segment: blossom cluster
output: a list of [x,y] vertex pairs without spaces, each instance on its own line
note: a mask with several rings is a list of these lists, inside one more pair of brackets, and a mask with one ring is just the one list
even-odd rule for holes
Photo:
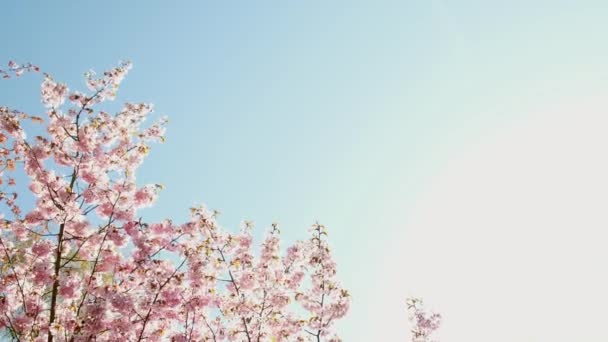
[[6,79],[13,77],[11,76],[17,77],[21,76],[25,72],[36,71],[36,72],[40,70],[38,66],[28,63],[21,65],[13,61],[9,61],[6,69],[0,68],[0,77]]
[[408,298],[406,302],[409,315],[409,319],[412,326],[411,332],[412,342],[434,342],[437,340],[431,340],[432,334],[439,329],[442,318],[440,314],[426,311],[424,307],[423,302],[420,298]]
[[[312,225],[310,238],[282,248],[279,227],[273,223],[264,238],[257,253],[253,239],[253,224],[247,221],[239,232],[231,232],[217,224],[217,213],[202,206],[192,207],[189,221],[178,224],[169,219],[159,222],[147,222],[138,215],[138,210],[153,204],[162,188],[159,184],[137,185],[135,175],[154,142],[164,141],[166,118],[145,125],[154,107],[144,103],[127,103],[117,113],[111,114],[96,108],[97,104],[113,99],[131,64],[126,62],[98,76],[91,71],[85,75],[88,92],[73,91],[45,73],[40,94],[47,114],[43,117],[33,116],[5,107],[0,107],[0,187],[0,206],[4,207],[0,222],[0,331],[14,341],[162,341],[340,341],[333,329],[334,323],[347,314],[350,302],[349,294],[340,284],[327,240],[327,229],[321,224]],[[27,120],[44,126],[45,135],[27,137]],[[16,200],[21,195],[32,196],[35,203],[32,209],[23,210]],[[27,181],[18,185],[14,173],[23,170]],[[30,66],[8,65],[16,75]]]

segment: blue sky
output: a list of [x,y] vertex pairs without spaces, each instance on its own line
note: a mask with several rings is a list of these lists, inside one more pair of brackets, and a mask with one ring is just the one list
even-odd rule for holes
[[[341,278],[353,294],[352,312],[339,326],[345,341],[404,340],[407,333],[404,299],[410,293],[421,295],[446,315],[446,336],[452,341],[487,341],[484,336],[449,327],[450,315],[465,327],[479,319],[474,309],[463,309],[447,279],[436,275],[446,271],[439,262],[428,261],[427,252],[439,260],[452,258],[452,249],[438,241],[448,235],[458,246],[468,246],[456,232],[470,220],[462,215],[462,223],[442,222],[444,230],[421,230],[432,218],[451,206],[440,199],[481,186],[474,181],[464,190],[449,184],[437,191],[442,178],[457,183],[463,180],[449,176],[455,161],[472,160],[464,169],[479,170],[481,162],[494,154],[475,150],[481,146],[517,146],[520,127],[530,126],[538,115],[570,105],[574,112],[581,99],[599,98],[608,85],[607,5],[600,1],[443,1],[281,1],[232,2],[182,1],[176,5],[165,1],[45,2],[19,1],[2,6],[0,59],[34,62],[71,86],[82,85],[82,73],[89,69],[104,70],[122,59],[133,60],[134,67],[122,87],[117,101],[145,101],[155,103],[157,113],[169,116],[167,143],[155,146],[140,172],[139,181],[166,185],[156,206],[143,214],[151,220],[167,217],[185,220],[190,206],[202,202],[222,211],[221,223],[235,228],[242,219],[254,220],[262,232],[273,220],[281,223],[287,241],[307,237],[306,228],[317,219],[329,227]],[[0,99],[3,104],[40,112],[36,80],[26,78],[0,85]],[[543,123],[528,138],[530,145],[549,137],[559,141],[562,135],[545,133]],[[541,341],[543,334],[530,329],[509,336],[521,341]],[[472,269],[462,288],[467,290],[483,274]],[[496,167],[492,185],[503,184],[506,167]],[[456,196],[455,202],[477,204],[471,197]],[[498,284],[491,284],[498,294],[506,290]]]

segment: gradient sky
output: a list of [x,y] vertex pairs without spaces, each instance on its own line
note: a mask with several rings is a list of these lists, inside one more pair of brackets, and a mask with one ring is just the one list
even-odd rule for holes
[[[155,103],[157,112],[170,117],[166,144],[154,146],[138,177],[141,183],[161,183],[166,186],[156,206],[141,213],[149,220],[170,217],[185,221],[190,206],[203,202],[222,211],[221,224],[235,229],[243,218],[255,221],[260,232],[278,220],[288,241],[307,237],[306,228],[316,220],[328,225],[340,276],[353,295],[352,311],[338,326],[345,341],[405,341],[408,334],[404,298],[413,293],[444,314],[443,341],[606,341],[607,280],[604,274],[608,195],[606,151],[608,147],[605,92],[608,87],[608,4],[604,1],[221,1],[139,1],[15,1],[1,5],[0,59],[34,62],[71,86],[82,85],[82,73],[88,69],[105,70],[123,58],[134,61],[134,67],[121,88],[118,101],[145,101]],[[29,76],[0,84],[0,104],[40,113],[38,78]]]

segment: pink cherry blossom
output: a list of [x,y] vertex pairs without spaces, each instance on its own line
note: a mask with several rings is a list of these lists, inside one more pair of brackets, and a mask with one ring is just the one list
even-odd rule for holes
[[7,69],[0,68],[0,77],[6,79],[13,77],[11,76],[17,77],[21,76],[25,72],[37,72],[40,70],[38,66],[28,63],[21,65],[17,64],[16,62],[11,60],[7,63],[8,67]]
[[[190,219],[182,223],[166,220],[148,223],[138,210],[152,205],[163,188],[157,184],[137,186],[136,172],[155,142],[164,142],[166,118],[147,124],[153,106],[143,103],[126,103],[114,114],[98,109],[100,103],[113,100],[132,64],[126,62],[99,75],[90,71],[84,76],[88,91],[70,91],[67,86],[44,73],[40,94],[47,113],[43,118],[0,106],[0,183],[11,185],[0,194],[0,203],[5,209],[0,220],[0,332],[14,341],[315,341],[341,341],[334,330],[334,323],[346,315],[350,305],[350,296],[337,279],[337,266],[331,255],[326,228],[318,223],[312,226],[310,239],[283,246],[278,225],[273,223],[261,241],[254,239],[254,225],[247,221],[239,232],[223,228],[217,221],[218,212],[201,205],[190,209]],[[7,70],[0,70],[1,76],[17,76],[26,71],[39,71],[34,65],[10,62]],[[23,189],[34,205],[26,210],[17,204],[18,192],[14,189]],[[45,134],[28,138],[26,120],[43,127]],[[23,172],[27,182],[18,185],[14,172]]]
[[41,257],[48,255],[51,251],[52,250],[52,246],[50,242],[48,241],[39,241],[32,246],[32,251],[36,256]]
[[409,319],[412,325],[411,332],[412,342],[434,342],[438,340],[431,340],[433,333],[439,329],[442,317],[437,313],[430,313],[425,310],[422,299],[417,298],[407,298],[407,308],[410,316]]

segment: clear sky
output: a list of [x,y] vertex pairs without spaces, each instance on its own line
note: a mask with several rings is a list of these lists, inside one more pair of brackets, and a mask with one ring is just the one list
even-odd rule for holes
[[[32,61],[71,85],[82,84],[82,73],[88,69],[105,70],[125,58],[135,65],[121,89],[118,101],[149,101],[170,118],[166,144],[154,146],[139,176],[141,183],[161,183],[166,186],[155,208],[142,212],[147,219],[173,218],[185,221],[190,206],[203,202],[222,211],[221,224],[235,228],[242,219],[254,220],[262,232],[273,220],[281,223],[287,241],[307,237],[306,228],[317,219],[328,226],[341,278],[353,295],[352,313],[338,326],[345,341],[405,341],[408,333],[404,302],[406,295],[416,294],[445,315],[444,341],[608,341],[605,309],[608,305],[605,270],[608,191],[606,93],[608,86],[608,3],[604,1],[433,1],[23,1],[6,2],[0,6],[0,60]],[[42,110],[33,76],[0,84],[0,103],[34,112]]]

